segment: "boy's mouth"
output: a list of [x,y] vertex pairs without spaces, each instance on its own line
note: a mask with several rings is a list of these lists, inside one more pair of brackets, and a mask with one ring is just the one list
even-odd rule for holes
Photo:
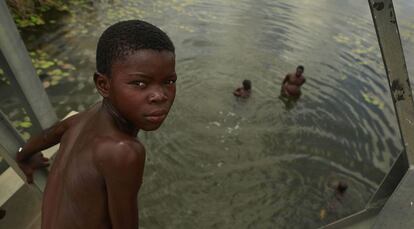
[[162,122],[165,118],[167,114],[168,113],[164,110],[160,110],[152,112],[147,115],[145,115],[145,118],[149,121],[153,123],[158,123]]

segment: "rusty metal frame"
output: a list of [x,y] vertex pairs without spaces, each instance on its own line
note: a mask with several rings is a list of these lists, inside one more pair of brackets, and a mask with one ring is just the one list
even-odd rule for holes
[[402,46],[394,7],[392,0],[368,0],[384,64],[399,128],[402,143],[404,150],[399,154],[390,170],[381,183],[379,187],[366,206],[363,210],[350,216],[337,221],[322,228],[351,228],[357,226],[364,228],[370,228],[374,225],[375,221],[374,217],[379,213],[389,198],[396,189],[407,172],[414,163],[414,105],[411,87]]

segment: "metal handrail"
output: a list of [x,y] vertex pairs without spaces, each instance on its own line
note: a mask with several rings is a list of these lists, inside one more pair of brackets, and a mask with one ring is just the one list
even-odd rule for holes
[[[18,97],[20,97],[24,107],[31,121],[36,132],[38,132],[50,126],[57,121],[57,117],[47,95],[39,78],[36,73],[24,44],[21,38],[7,6],[6,1],[0,1],[0,66],[4,72],[4,74],[9,80]],[[18,148],[24,144],[23,140],[16,130],[12,127],[4,114],[0,112],[0,156],[5,159],[8,164],[25,180],[23,174],[14,160]],[[47,176],[46,170],[42,170],[34,174],[34,187],[41,193],[43,190],[46,182]]]
[[382,56],[390,89],[399,129],[402,143],[404,149],[395,160],[390,170],[381,183],[379,187],[363,210],[348,217],[343,218],[324,227],[325,228],[348,228],[359,222],[374,217],[382,208],[388,199],[395,190],[414,161],[414,104],[411,87],[402,46],[394,7],[392,0],[368,0]]

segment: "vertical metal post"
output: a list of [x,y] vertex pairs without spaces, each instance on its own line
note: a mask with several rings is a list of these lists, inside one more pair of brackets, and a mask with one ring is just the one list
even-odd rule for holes
[[[44,89],[40,80],[37,76],[28,53],[11,16],[5,1],[0,1],[0,66],[3,70],[5,75],[10,81],[14,90],[16,91],[16,95],[20,97],[24,107],[30,118],[36,131],[40,131],[50,126],[57,121],[56,115],[51,105],[48,97]],[[11,125],[5,116],[0,111],[0,154],[2,158],[6,160],[9,165],[25,180],[24,175],[17,165],[14,159],[18,148],[24,143],[23,139]],[[46,185],[47,173],[45,169],[34,173],[34,183],[33,187],[37,189],[40,195]]]
[[[18,166],[15,160],[16,155],[18,148],[25,142],[19,134],[13,127],[2,112],[0,110],[0,154],[3,159],[8,163],[10,167],[14,169],[19,176],[25,181],[26,180],[25,176]],[[47,178],[47,169],[40,169],[35,172],[34,177],[34,184],[30,187],[35,188],[40,198],[45,187]]]
[[[405,175],[407,179],[413,176],[406,172],[414,168],[409,166],[414,164],[414,104],[407,70],[394,8],[392,0],[368,0],[379,43],[392,97],[404,150],[396,159],[391,169],[382,182],[376,193],[371,198],[365,209],[355,214],[322,227],[325,228],[385,228],[389,228],[390,224],[385,227],[383,223],[393,217],[392,215],[384,218],[389,212],[379,213],[378,218],[373,218],[383,207],[388,198],[398,186],[407,186],[407,183],[399,183]],[[406,206],[401,205],[401,202],[407,202],[411,197],[412,190],[404,190],[406,195],[401,194],[395,198],[393,202],[389,204],[388,210],[396,211],[398,215],[403,215],[397,220],[391,221],[397,225],[411,225],[409,220],[411,216],[412,211],[408,211]]]
[[370,7],[382,55],[391,92],[403,143],[409,164],[414,164],[414,106],[410,84],[400,37],[396,17],[392,0],[369,0]]
[[8,77],[17,94],[22,100],[26,110],[30,117],[34,127],[38,131],[49,127],[58,120],[40,80],[37,76],[28,53],[11,16],[5,1],[0,1],[0,65],[4,72],[6,77]]

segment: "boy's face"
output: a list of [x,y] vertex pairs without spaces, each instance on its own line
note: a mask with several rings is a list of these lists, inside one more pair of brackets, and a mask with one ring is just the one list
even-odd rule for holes
[[124,118],[133,123],[136,128],[148,131],[158,129],[166,117],[173,103],[176,92],[175,82],[177,78],[175,71],[175,55],[171,52],[167,51],[145,50],[139,50],[113,63],[111,71],[109,95],[108,97],[113,105],[120,113]]
[[303,70],[301,68],[297,68],[296,70],[296,74],[297,76],[301,76],[303,74]]

